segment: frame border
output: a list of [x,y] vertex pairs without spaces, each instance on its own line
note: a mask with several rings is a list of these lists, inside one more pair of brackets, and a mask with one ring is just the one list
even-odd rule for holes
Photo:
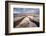
[[[35,33],[33,34],[38,33],[44,33],[45,31],[45,3],[35,2],[26,2],[22,1],[24,2],[21,1],[5,1],[5,35],[13,35],[24,34],[30,34]],[[9,11],[8,13],[8,4],[9,2],[12,3],[22,3],[33,4],[42,4],[43,6],[43,31],[39,31],[33,32],[28,32],[16,33],[9,33],[8,29],[9,31],[8,26],[8,17],[9,19],[8,15]]]

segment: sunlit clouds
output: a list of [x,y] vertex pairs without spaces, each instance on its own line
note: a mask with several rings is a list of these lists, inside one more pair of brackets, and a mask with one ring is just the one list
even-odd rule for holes
[[34,13],[39,14],[39,8],[14,8],[14,13]]

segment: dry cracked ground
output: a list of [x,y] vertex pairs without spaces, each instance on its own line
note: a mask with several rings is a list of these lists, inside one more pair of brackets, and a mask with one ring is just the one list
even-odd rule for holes
[[14,28],[18,28],[25,27],[39,27],[39,16],[38,15],[32,16],[33,15],[29,16],[18,16],[14,17]]

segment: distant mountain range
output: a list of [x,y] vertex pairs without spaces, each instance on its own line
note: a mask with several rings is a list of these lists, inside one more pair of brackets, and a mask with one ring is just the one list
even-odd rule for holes
[[39,15],[39,14],[27,13],[16,13],[15,15],[15,13],[12,15],[17,16],[29,16],[34,15],[32,16],[38,15]]

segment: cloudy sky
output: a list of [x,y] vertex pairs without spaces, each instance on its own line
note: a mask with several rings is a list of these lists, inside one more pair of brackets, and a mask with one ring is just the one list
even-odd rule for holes
[[15,13],[37,13],[37,15],[40,11],[39,8],[14,8],[13,11]]

